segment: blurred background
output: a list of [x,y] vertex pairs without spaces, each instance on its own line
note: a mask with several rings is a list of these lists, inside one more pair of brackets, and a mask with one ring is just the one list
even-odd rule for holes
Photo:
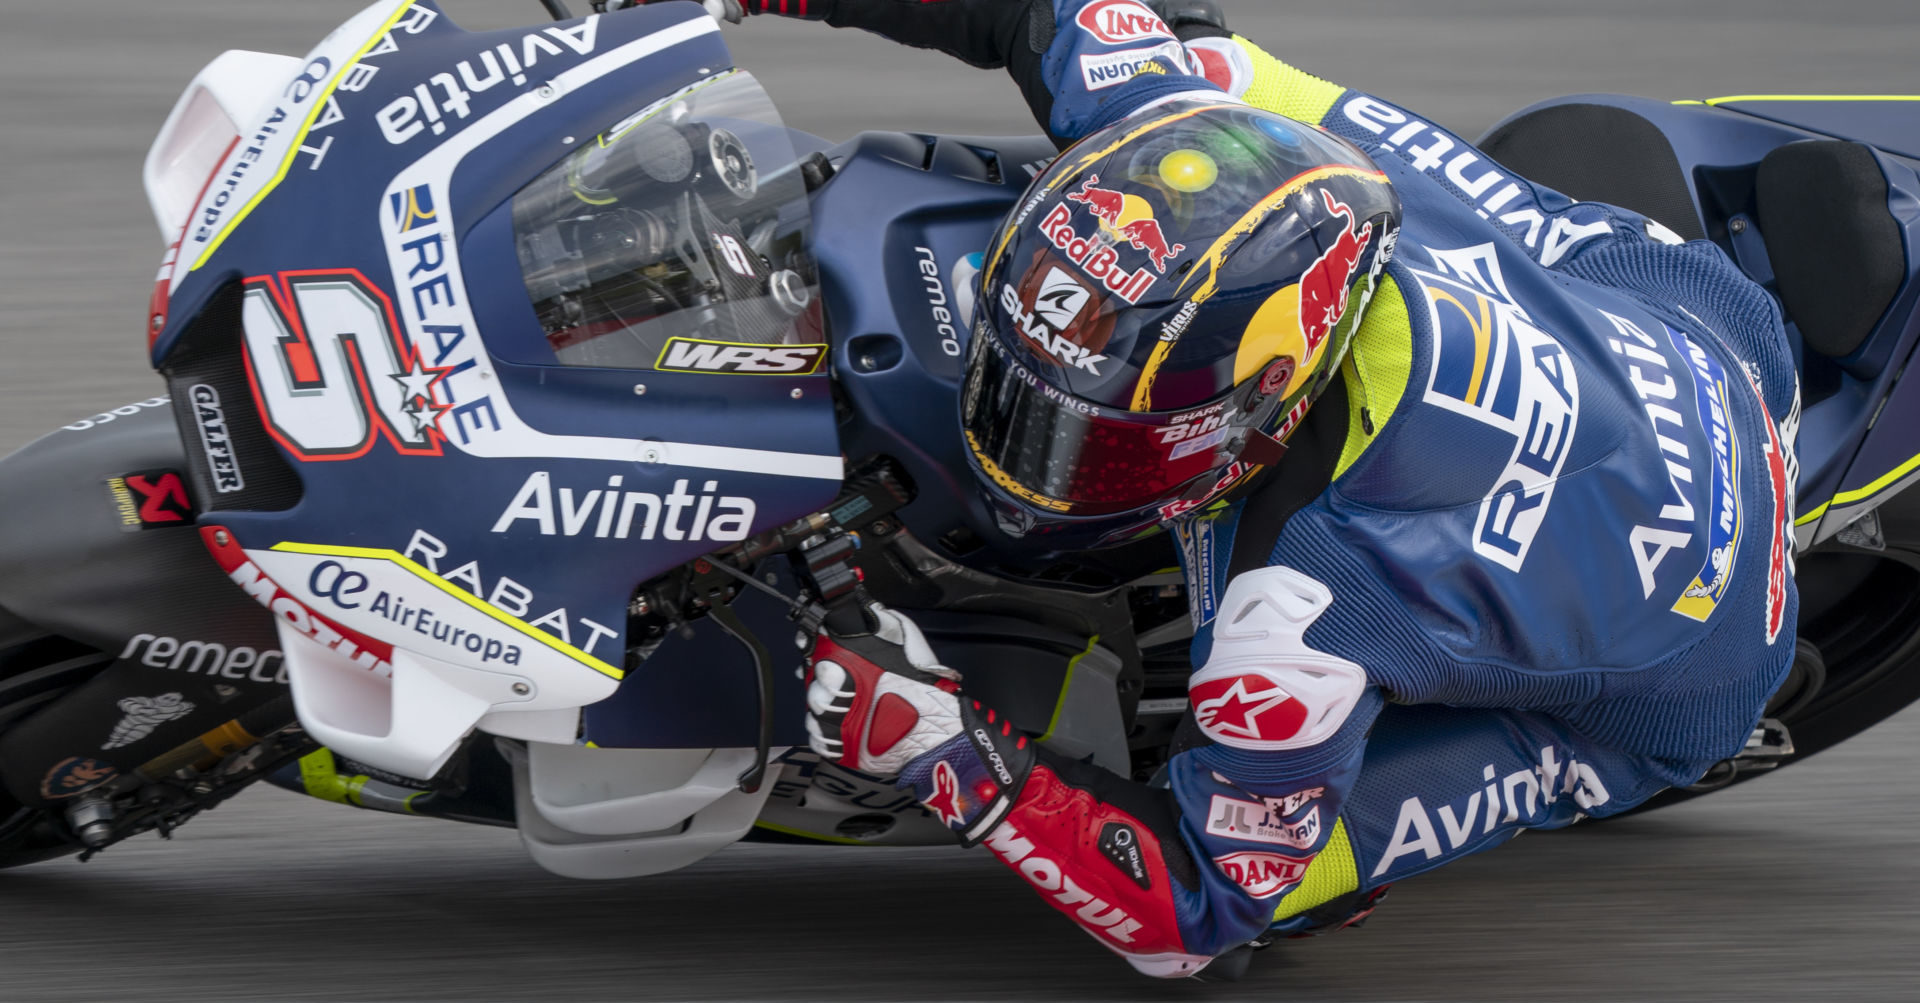
[[[736,846],[682,873],[592,885],[547,876],[523,857],[512,832],[352,812],[271,790],[248,794],[186,828],[171,844],[141,836],[84,865],[68,860],[0,873],[0,1001],[102,1000],[1137,999],[1911,999],[1919,976],[1920,713],[1911,711],[1815,760],[1696,804],[1558,834],[1540,834],[1399,887],[1366,929],[1265,951],[1241,985],[1158,984],[1135,976],[982,855],[941,850],[845,851]],[[0,454],[66,422],[162,391],[145,364],[142,318],[162,246],[140,187],[140,160],[176,96],[201,65],[228,47],[300,54],[361,5],[329,0],[114,0],[88,4],[0,0]],[[1236,29],[1305,69],[1399,102],[1471,138],[1517,108],[1552,95],[1600,90],[1679,99],[1743,93],[1920,93],[1920,5],[1910,0],[1339,0],[1222,0]],[[838,140],[868,128],[997,135],[1037,131],[1005,76],[825,26],[759,18],[726,31],[739,65],[759,75],[792,125]],[[440,0],[453,19],[474,29],[543,21],[537,0]]]

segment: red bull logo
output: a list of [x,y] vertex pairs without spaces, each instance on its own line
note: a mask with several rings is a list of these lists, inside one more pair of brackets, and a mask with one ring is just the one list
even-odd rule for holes
[[1158,272],[1164,275],[1170,262],[1186,249],[1185,245],[1169,243],[1150,205],[1141,197],[1098,187],[1099,175],[1088,175],[1079,191],[1066,194],[1067,201],[1084,204],[1101,222],[1103,229],[1118,239],[1127,241],[1134,249],[1146,252]]
[[1040,224],[1041,232],[1055,248],[1108,291],[1129,303],[1137,303],[1155,281],[1155,275],[1145,268],[1129,270],[1119,265],[1119,254],[1110,241],[1080,236],[1075,230],[1072,210],[1062,204],[1055,206]]
[[1347,204],[1339,202],[1325,189],[1319,189],[1329,214],[1346,218],[1345,230],[1322,256],[1307,269],[1300,283],[1299,324],[1306,343],[1308,358],[1312,358],[1343,316],[1347,307],[1351,283],[1359,267],[1361,257],[1372,240],[1374,225],[1370,222],[1356,232],[1354,213]]

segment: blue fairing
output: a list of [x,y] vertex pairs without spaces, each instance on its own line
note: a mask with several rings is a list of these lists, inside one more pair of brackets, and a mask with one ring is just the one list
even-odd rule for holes
[[[152,358],[182,389],[217,376],[209,354],[235,359],[246,331],[279,309],[282,355],[303,349],[324,374],[316,390],[274,390],[283,411],[337,389],[361,402],[362,446],[321,455],[271,418],[236,437],[271,435],[297,478],[296,501],[272,505],[260,495],[268,470],[257,462],[245,487],[208,489],[208,522],[227,527],[250,552],[291,544],[397,554],[485,602],[509,640],[541,631],[565,647],[559,653],[614,675],[625,662],[626,605],[636,585],[741,537],[821,509],[839,493],[840,449],[827,373],[773,377],[564,367],[528,347],[544,340],[523,283],[509,218],[513,196],[550,166],[636,110],[724,73],[733,63],[712,21],[693,5],[668,5],[503,32],[467,33],[429,3],[388,2],[350,23],[364,42],[337,34],[319,48],[252,141],[265,153],[235,169],[249,184],[277,169],[283,175],[254,198],[197,212],[214,225],[190,224],[180,257],[182,274]],[[399,359],[435,375],[426,419],[409,429],[379,402],[395,372],[376,370],[388,331]],[[296,292],[318,274],[362,307],[367,328],[327,332]],[[785,129],[740,130],[765,187],[778,181],[801,191]],[[322,615],[354,615],[325,582],[281,581]],[[281,371],[248,357],[255,403]],[[249,290],[234,315],[204,312],[237,282]],[[427,588],[415,604],[427,609],[473,603]],[[334,357],[346,358],[345,386],[325,382]],[[304,129],[281,160],[271,147],[291,129]]]

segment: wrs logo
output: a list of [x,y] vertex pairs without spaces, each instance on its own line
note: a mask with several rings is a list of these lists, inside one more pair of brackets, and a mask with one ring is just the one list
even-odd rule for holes
[[1173,37],[1166,24],[1150,9],[1135,0],[1098,0],[1080,11],[1076,18],[1076,23],[1099,40],[1108,44],[1124,44],[1152,38],[1171,40]]
[[805,375],[817,372],[825,357],[828,346],[824,344],[794,345],[767,345],[706,341],[684,338],[674,338],[669,340],[656,363],[656,370],[669,371],[750,374]]

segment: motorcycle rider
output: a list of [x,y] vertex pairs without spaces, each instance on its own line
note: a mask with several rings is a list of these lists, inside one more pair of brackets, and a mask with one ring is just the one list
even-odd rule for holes
[[1011,71],[1042,123],[1065,148],[986,250],[961,417],[979,483],[1006,531],[1052,551],[1108,545],[1164,529],[1177,540],[1196,625],[1188,727],[1158,787],[1055,756],[966,695],[906,614],[870,606],[866,632],[820,631],[809,654],[812,747],[845,766],[901,781],[968,845],[984,844],[1087,932],[1150,975],[1186,976],[1263,935],[1338,928],[1365,914],[1387,884],[1535,829],[1619,813],[1737,753],[1791,664],[1796,598],[1789,560],[1797,383],[1776,305],[1709,243],[1685,244],[1653,219],[1535,187],[1408,110],[1295,70],[1223,28],[1205,3],[1178,8],[1173,29],[1135,0],[749,0],[745,11],[822,19]]

